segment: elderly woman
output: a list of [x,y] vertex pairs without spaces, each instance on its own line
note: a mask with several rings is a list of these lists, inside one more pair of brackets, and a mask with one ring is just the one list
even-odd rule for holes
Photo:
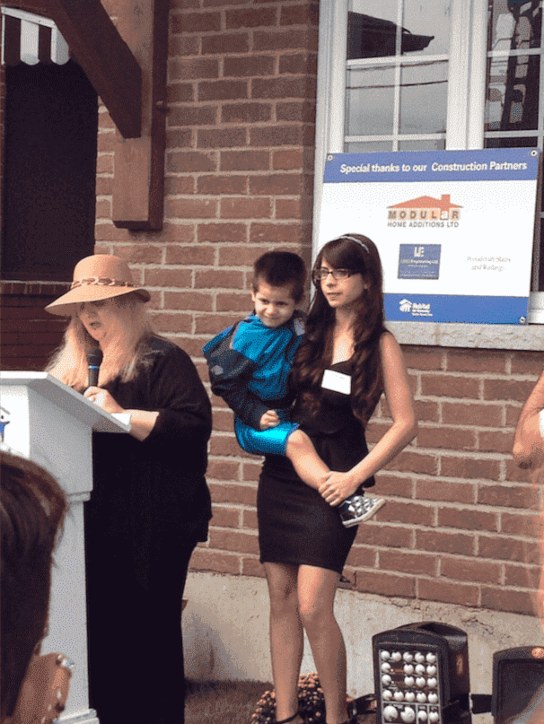
[[[81,260],[75,267],[71,290],[46,307],[49,313],[70,316],[63,343],[46,370],[108,412],[130,415],[131,435],[97,433],[93,440],[94,489],[86,509],[85,527],[87,564],[90,704],[97,710],[101,724],[128,722],[132,724],[182,724],[184,720],[184,678],[181,627],[182,596],[191,555],[197,542],[206,540],[212,505],[206,483],[207,445],[211,430],[211,405],[191,358],[175,344],[154,334],[146,315],[147,290],[135,284],[126,261],[112,255],[94,255]],[[98,347],[103,355],[97,385],[88,387],[88,354]]]

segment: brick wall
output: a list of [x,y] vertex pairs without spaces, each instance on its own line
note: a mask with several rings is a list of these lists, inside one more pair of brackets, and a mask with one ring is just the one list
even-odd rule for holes
[[[421,427],[416,441],[377,476],[377,492],[386,496],[388,502],[378,518],[361,525],[344,572],[354,589],[364,592],[442,602],[528,614],[534,613],[534,592],[539,574],[540,488],[512,463],[510,453],[513,432],[521,401],[526,398],[543,366],[540,353],[512,353],[417,347],[404,347]],[[194,567],[234,574],[263,575],[258,560],[255,506],[256,481],[259,473],[259,460],[241,452],[232,436],[230,413],[213,397],[216,408],[209,475],[214,503],[214,519],[209,542],[198,549],[193,560]],[[376,442],[388,421],[386,406],[381,404],[369,426],[368,439]]]
[[67,290],[66,284],[19,282],[0,282],[0,330],[1,334],[0,357],[0,370],[43,370],[53,350],[60,344],[66,323],[65,319],[51,315],[44,311],[44,307],[51,301]]
[[[169,50],[165,218],[163,231],[148,233],[117,229],[111,222],[112,148],[115,130],[106,110],[101,107],[97,185],[96,252],[116,252],[130,260],[139,282],[151,288],[154,326],[189,351],[206,380],[200,346],[214,333],[249,309],[248,285],[252,260],[269,248],[290,248],[309,258],[311,237],[318,2],[311,0],[231,0],[172,0]],[[541,354],[412,346],[405,348],[420,420],[419,438],[378,476],[378,489],[389,501],[377,519],[361,526],[345,572],[352,586],[362,592],[446,602],[530,614],[539,564],[539,489],[509,459],[513,430],[520,407],[542,368]],[[214,430],[210,447],[209,481],[215,508],[209,541],[198,548],[193,560],[193,568],[237,575],[262,576],[258,558],[255,504],[259,459],[242,453],[233,438],[231,412],[214,396]],[[369,441],[376,440],[388,419],[383,405],[369,426]],[[115,15],[116,0],[104,0],[104,5]]]

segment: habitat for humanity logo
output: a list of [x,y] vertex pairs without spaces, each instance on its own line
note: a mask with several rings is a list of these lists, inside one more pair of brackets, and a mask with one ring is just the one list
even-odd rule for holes
[[388,207],[388,227],[440,227],[459,227],[460,210],[462,206],[452,203],[450,194],[442,194],[439,199],[425,195],[393,205]]
[[432,317],[431,305],[428,303],[413,302],[408,299],[404,298],[399,301],[399,308],[401,312],[408,314],[413,317]]

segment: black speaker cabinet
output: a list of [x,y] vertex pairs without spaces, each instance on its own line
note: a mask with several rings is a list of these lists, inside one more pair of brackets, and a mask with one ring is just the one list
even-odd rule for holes
[[417,622],[377,634],[372,637],[375,690],[377,703],[376,724],[387,724],[391,722],[404,722],[408,724],[467,724],[471,723],[468,643],[466,633],[456,627],[434,622]]
[[[544,722],[544,647],[538,646],[528,646],[507,649],[495,652],[493,656],[493,672],[492,713],[496,724],[505,724],[510,718],[520,714],[528,709],[534,717],[534,721]],[[543,688],[541,700],[537,703],[539,689]],[[537,717],[537,712],[541,712],[541,717]],[[534,696],[536,701],[531,702]]]

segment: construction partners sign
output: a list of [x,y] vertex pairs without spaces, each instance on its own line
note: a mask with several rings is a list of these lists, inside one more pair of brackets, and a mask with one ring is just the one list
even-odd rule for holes
[[383,267],[386,318],[391,321],[449,322],[524,324],[527,319],[535,225],[539,152],[536,148],[453,151],[398,152],[363,154],[329,154],[325,167],[319,246],[345,233],[361,233],[371,238],[379,249]]

